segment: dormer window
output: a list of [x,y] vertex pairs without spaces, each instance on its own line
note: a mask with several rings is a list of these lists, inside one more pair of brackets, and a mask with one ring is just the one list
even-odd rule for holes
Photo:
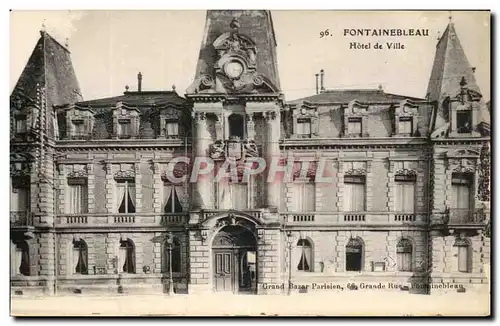
[[179,135],[179,125],[177,121],[175,120],[166,119],[165,124],[165,134],[166,138],[177,138]]
[[360,117],[351,117],[353,118],[348,118],[348,126],[349,134],[353,136],[362,136],[362,118]]
[[84,120],[82,119],[73,119],[72,122],[74,129],[74,134],[75,138],[79,138],[85,136],[86,134]]
[[128,119],[119,119],[118,122],[118,131],[117,129],[118,138],[122,139],[126,139],[131,138],[132,134],[132,128],[131,121]]
[[126,139],[138,137],[137,136],[139,132],[140,116],[139,118],[140,110],[132,107],[127,107],[125,103],[121,102],[117,102],[116,108],[113,112],[113,132],[114,136],[118,139]]
[[94,120],[94,112],[91,108],[85,107],[80,107],[75,105],[68,108],[66,115],[67,138],[77,140],[84,140],[89,138],[93,130]]
[[354,100],[350,102],[349,101],[348,105],[343,107],[344,113],[344,129],[343,134],[347,137],[369,137],[367,125],[368,126],[369,105]]
[[312,138],[318,135],[319,127],[319,117],[317,107],[303,104],[300,108],[292,107],[293,117],[293,125],[292,129],[294,138]]
[[296,133],[298,138],[311,138],[311,119],[309,118],[299,118],[298,117],[296,127],[297,125],[297,129]]
[[15,130],[16,134],[25,134],[27,131],[27,117],[24,115],[20,115],[15,117]]
[[470,110],[466,110],[464,111],[457,111],[456,118],[457,116],[457,133],[471,133],[472,131],[472,111]]
[[411,136],[413,133],[413,118],[411,117],[400,117],[399,120],[399,131],[400,135]]

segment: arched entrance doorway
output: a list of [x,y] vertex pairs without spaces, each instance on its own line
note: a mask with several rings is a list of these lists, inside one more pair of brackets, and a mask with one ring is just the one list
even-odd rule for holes
[[212,243],[212,260],[213,290],[218,292],[227,291],[237,293],[255,293],[257,288],[257,243],[254,234],[249,230],[241,226],[235,226],[231,225],[224,227],[216,234]]

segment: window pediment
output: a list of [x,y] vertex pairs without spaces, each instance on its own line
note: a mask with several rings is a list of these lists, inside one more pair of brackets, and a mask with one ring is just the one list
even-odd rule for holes
[[457,150],[448,151],[445,156],[448,158],[455,158],[459,159],[466,158],[473,158],[477,159],[480,157],[480,153],[477,151],[472,150],[468,149],[461,149]]

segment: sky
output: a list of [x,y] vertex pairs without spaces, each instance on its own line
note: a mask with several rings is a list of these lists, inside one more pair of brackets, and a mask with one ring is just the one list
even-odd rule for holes
[[[425,97],[439,33],[443,33],[449,21],[450,11],[423,12],[419,11],[403,12],[301,11],[277,11],[271,11],[277,40],[278,66],[282,90],[287,101],[315,94],[315,75],[322,68],[325,72],[325,88],[330,89],[346,89],[350,88],[375,89],[381,85],[386,92],[416,97]],[[137,90],[137,72],[143,73],[143,90],[171,90],[173,84],[181,96],[193,80],[205,24],[205,12],[196,10],[186,11],[96,11],[14,11],[10,15],[10,91],[12,91],[39,37],[39,32],[43,25],[46,31],[62,43],[68,42],[74,67],[85,100],[120,95],[125,91],[125,86],[129,85],[131,90]],[[471,65],[476,68],[476,78],[485,100],[490,100],[490,12],[452,11],[451,15],[459,38]],[[429,37],[363,37],[343,36],[343,30],[352,28],[380,28],[429,29]],[[392,41],[404,44],[405,50],[373,50],[373,46],[376,41],[382,43]],[[372,43],[372,50],[349,50],[350,42]],[[320,38],[320,32],[328,29],[330,36]]]

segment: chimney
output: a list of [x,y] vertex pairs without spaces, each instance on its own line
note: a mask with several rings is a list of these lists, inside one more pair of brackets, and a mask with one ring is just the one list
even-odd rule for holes
[[325,90],[324,85],[324,71],[325,70],[321,69],[320,74],[321,79],[320,82],[321,87],[320,90],[323,91]]
[[319,92],[319,74],[315,74],[316,80],[316,94],[320,93]]
[[138,92],[141,92],[142,86],[142,75],[140,71],[137,76],[138,80]]

